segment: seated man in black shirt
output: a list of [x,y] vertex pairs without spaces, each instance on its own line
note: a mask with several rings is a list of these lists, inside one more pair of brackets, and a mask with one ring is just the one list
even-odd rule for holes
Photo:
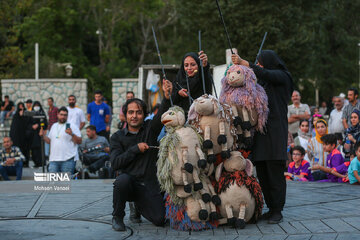
[[112,225],[114,230],[119,231],[125,231],[125,226],[123,220],[125,213],[125,205],[127,201],[134,202],[141,215],[157,226],[162,226],[165,222],[165,208],[163,199],[157,179],[156,172],[156,163],[158,156],[158,149],[152,146],[158,145],[157,138],[162,128],[161,115],[169,109],[170,105],[169,98],[172,91],[172,83],[167,80],[163,80],[163,89],[165,98],[162,102],[159,110],[152,120],[144,121],[146,114],[146,104],[141,100],[136,98],[130,99],[124,104],[123,109],[127,123],[127,127],[118,131],[112,135],[110,142],[111,151],[110,158],[113,169],[120,172],[114,183],[113,196],[113,214]]

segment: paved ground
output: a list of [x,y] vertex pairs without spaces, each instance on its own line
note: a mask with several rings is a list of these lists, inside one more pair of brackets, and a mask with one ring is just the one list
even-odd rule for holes
[[247,225],[245,229],[240,230],[223,227],[213,230],[198,232],[182,232],[171,230],[168,226],[163,228],[155,227],[145,220],[140,224],[132,224],[126,219],[128,230],[123,233],[111,231],[112,193],[112,181],[94,180],[75,180],[71,182],[71,193],[42,193],[33,191],[34,182],[30,180],[16,182],[0,182],[0,240],[47,239],[97,239],[211,239],[302,239],[360,239],[360,186],[351,186],[346,184],[312,183],[293,182],[288,184],[287,199],[284,215],[284,222],[276,225],[269,225],[262,221],[257,224]]

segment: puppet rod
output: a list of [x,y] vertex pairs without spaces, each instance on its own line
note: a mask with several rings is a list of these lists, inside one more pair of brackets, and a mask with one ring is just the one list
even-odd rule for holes
[[256,58],[254,65],[255,63],[255,66],[258,62],[258,59],[262,50],[264,42],[265,42],[267,36],[267,32],[265,32],[262,42],[257,55]]
[[[203,88],[203,93],[206,94],[205,82],[204,75],[203,63],[201,59],[200,60],[201,75]],[[203,51],[202,50],[201,39],[201,31],[200,29],[198,34],[199,44],[199,52]]]
[[[163,78],[164,79],[166,80],[167,79],[165,74],[164,65],[163,65],[161,56],[157,40],[154,28],[152,25],[152,30],[155,43],[157,51],[157,52],[159,59],[162,70]],[[173,106],[173,103],[170,91],[169,93],[171,106]],[[161,82],[160,85],[162,84]]]
[[189,97],[189,106],[191,106],[192,102],[192,98],[190,97],[191,95],[189,83],[188,75],[186,71],[185,70],[186,80],[188,93],[187,93]]
[[[180,88],[178,89],[183,89],[183,87],[176,81],[174,82],[178,85],[176,86]],[[191,100],[193,103],[194,99],[189,95],[191,94],[187,93],[188,96]]]
[[220,17],[225,31],[229,46],[232,54],[234,54],[234,52],[233,52],[231,43],[227,29],[222,13],[221,8],[220,8],[218,0],[216,0],[217,7],[219,12]]

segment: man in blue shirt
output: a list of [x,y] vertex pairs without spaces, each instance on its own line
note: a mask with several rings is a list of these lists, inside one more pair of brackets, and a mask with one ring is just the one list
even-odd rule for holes
[[109,132],[106,131],[106,125],[109,121],[110,117],[110,110],[108,105],[103,102],[103,96],[101,91],[96,89],[95,94],[95,101],[92,102],[88,104],[87,111],[88,115],[87,116],[89,122],[90,120],[90,125],[94,125],[96,127],[97,135],[106,137],[108,141],[109,139]]

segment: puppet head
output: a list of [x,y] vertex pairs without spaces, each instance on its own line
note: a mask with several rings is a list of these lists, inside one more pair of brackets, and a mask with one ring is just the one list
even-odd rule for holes
[[253,170],[253,165],[250,160],[244,158],[240,152],[238,151],[232,151],[230,154],[230,158],[219,164],[216,169],[215,176],[216,180],[220,179],[220,177],[223,169],[224,167],[227,172],[245,171],[248,176],[252,176]]
[[181,108],[177,106],[172,106],[174,107],[168,108],[170,109],[161,116],[161,121],[166,127],[170,127],[183,126],[185,123],[185,117],[184,110]]

